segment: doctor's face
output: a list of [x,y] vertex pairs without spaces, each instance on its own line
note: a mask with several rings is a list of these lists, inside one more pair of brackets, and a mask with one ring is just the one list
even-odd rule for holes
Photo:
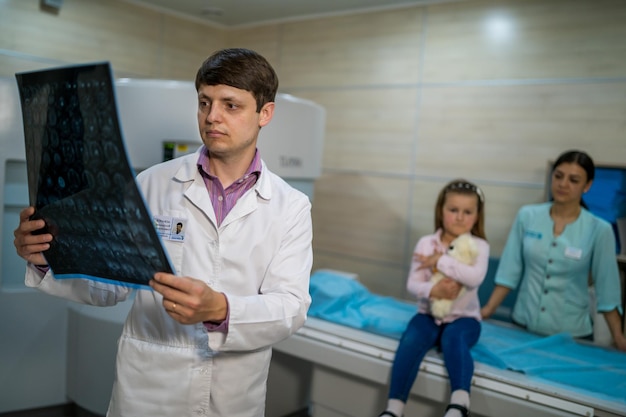
[[240,156],[248,154],[252,157],[256,148],[256,141],[260,128],[268,124],[272,117],[274,108],[274,102],[267,103],[256,113],[256,100],[251,92],[222,84],[213,86],[201,85],[198,90],[198,122],[200,134],[203,142],[209,151],[212,157],[225,158]]

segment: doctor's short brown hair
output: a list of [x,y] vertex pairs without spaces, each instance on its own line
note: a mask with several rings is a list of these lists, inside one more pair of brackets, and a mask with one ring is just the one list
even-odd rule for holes
[[273,68],[265,58],[256,52],[248,49],[240,48],[231,48],[216,51],[203,62],[196,75],[195,85],[197,90],[203,85],[226,85],[251,92],[256,100],[257,108],[258,113],[267,102],[274,102],[278,86],[278,78]]

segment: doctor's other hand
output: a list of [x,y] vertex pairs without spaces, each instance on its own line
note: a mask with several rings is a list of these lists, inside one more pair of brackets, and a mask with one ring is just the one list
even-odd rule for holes
[[153,279],[149,283],[153,290],[163,295],[163,306],[171,317],[182,324],[193,324],[201,322],[210,322],[218,324],[227,318],[228,306],[225,295],[212,289],[203,281],[190,277],[182,277],[167,273],[161,272],[155,274]]
[[437,283],[431,288],[430,295],[431,298],[444,299],[452,300],[456,298],[462,288],[462,284],[448,277],[445,277]]
[[27,207],[20,212],[20,221],[19,225],[14,232],[14,245],[19,256],[32,264],[42,266],[48,264],[42,252],[50,248],[50,243],[53,239],[52,235],[48,233],[35,235],[34,232],[45,227],[45,221],[40,219],[36,220],[30,220],[30,218],[35,212],[34,207]]

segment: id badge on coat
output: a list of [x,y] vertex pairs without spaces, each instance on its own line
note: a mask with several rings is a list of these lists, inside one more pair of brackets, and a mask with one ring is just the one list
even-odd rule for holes
[[156,230],[160,237],[164,240],[176,241],[183,242],[185,238],[185,231],[187,223],[186,219],[167,216],[153,216]]

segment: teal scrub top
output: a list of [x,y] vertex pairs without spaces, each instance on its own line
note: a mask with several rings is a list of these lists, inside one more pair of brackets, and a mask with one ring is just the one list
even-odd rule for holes
[[547,335],[563,332],[567,332],[576,338],[591,335],[594,329],[590,310],[589,273],[596,293],[597,311],[606,312],[616,308],[622,314],[620,281],[616,255],[615,239],[611,225],[606,221],[583,209],[576,221],[567,225],[560,236],[555,237],[553,233],[554,223],[550,216],[551,203],[524,206],[519,210],[509,235],[496,272],[495,283],[513,289],[519,285],[518,295],[513,311],[513,320],[534,332]]

